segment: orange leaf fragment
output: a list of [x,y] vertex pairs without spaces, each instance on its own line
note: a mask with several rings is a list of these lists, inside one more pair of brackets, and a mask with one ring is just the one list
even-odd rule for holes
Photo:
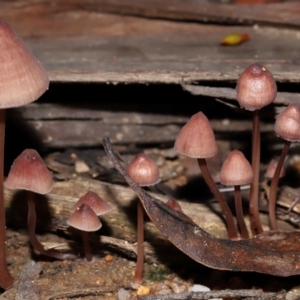
[[250,40],[250,37],[247,33],[243,34],[232,33],[226,36],[220,41],[220,45],[231,46],[239,45],[240,44],[246,41]]

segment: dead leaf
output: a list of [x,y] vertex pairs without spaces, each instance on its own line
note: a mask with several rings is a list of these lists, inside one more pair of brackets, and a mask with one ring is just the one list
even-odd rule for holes
[[204,231],[192,221],[189,217],[182,213],[174,210],[161,201],[150,196],[131,179],[115,155],[108,138],[105,138],[103,144],[106,152],[114,164],[115,168],[119,171],[129,185],[138,195],[148,215],[157,228],[179,249],[196,261],[211,268],[218,269],[236,271],[250,271],[280,276],[288,276],[300,274],[300,231],[288,232],[282,232],[272,231],[264,233],[248,240],[233,241],[226,239],[222,239],[216,238]]

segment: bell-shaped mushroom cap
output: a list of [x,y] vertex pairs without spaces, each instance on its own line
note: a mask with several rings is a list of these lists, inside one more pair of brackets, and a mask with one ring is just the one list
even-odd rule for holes
[[129,175],[138,185],[143,186],[149,186],[157,184],[160,180],[159,170],[157,166],[153,160],[148,156],[145,154],[141,153],[137,155],[136,155],[132,161],[130,163],[127,168],[127,171]]
[[99,230],[102,226],[101,222],[96,214],[92,209],[92,208],[85,204],[82,204],[81,206],[77,208],[69,218],[67,221],[68,225],[80,230],[90,232]]
[[240,76],[237,82],[236,90],[237,94],[237,100],[241,107],[251,111],[256,110],[268,105],[274,101],[276,97],[277,91],[277,86],[275,81],[271,72],[264,67],[256,63],[250,65]]
[[178,201],[172,198],[171,198],[166,202],[166,206],[167,205],[176,211],[182,212],[183,214],[183,211]]
[[49,82],[47,73],[42,65],[34,56],[25,44],[16,35],[7,23],[0,21],[0,64],[1,68],[0,77],[0,108],[7,108],[21,106],[32,102],[39,98],[48,88]]
[[217,154],[218,151],[214,134],[210,124],[206,116],[202,112],[198,112],[197,114],[193,115],[187,123],[183,126],[178,135],[174,146],[175,150],[181,154],[189,157],[196,158],[207,158],[212,157]]
[[36,150],[32,149],[26,149],[14,160],[7,178],[5,182],[4,181],[4,186],[9,189],[22,189],[31,191],[36,193],[43,194],[47,194],[52,190],[53,186],[53,182],[51,174],[47,168],[44,162]]
[[278,115],[275,123],[275,127],[274,129],[277,135],[278,135],[284,139],[291,142],[299,142],[300,140],[300,105],[298,104],[290,104],[285,110]]
[[[265,176],[267,178],[271,178],[269,179],[273,178],[278,164],[278,161],[274,159],[272,159],[269,164],[266,171]],[[285,176],[285,169],[282,167],[280,171],[279,178],[281,178]]]
[[227,185],[233,185],[231,186],[247,184],[251,182],[253,178],[253,172],[252,168],[250,164],[243,154],[243,153],[237,150],[233,150],[227,157],[223,163],[220,173],[220,180],[222,184]]
[[105,214],[111,211],[112,207],[102,198],[96,193],[89,190],[86,194],[79,199],[70,211],[72,213],[79,207],[83,204],[85,204],[91,207],[98,217],[99,216]]

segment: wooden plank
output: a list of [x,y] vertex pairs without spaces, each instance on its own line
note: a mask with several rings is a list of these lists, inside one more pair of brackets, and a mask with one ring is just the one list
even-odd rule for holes
[[[81,107],[56,104],[39,104],[38,102],[20,108],[16,108],[8,112],[7,121],[7,136],[12,139],[18,130],[22,135],[35,140],[45,148],[57,148],[80,147],[101,146],[103,137],[109,137],[113,143],[124,144],[173,144],[181,128],[188,120],[190,116],[173,115],[154,113],[131,112],[121,111],[116,112],[108,111],[104,111],[94,106]],[[213,129],[219,137],[223,134],[227,135],[230,133],[250,132],[252,128],[251,118],[241,114],[240,118],[232,118],[228,115],[221,117],[212,118],[210,122]],[[261,131],[265,133],[274,131],[274,123],[269,121],[261,123]]]
[[278,25],[300,26],[300,4],[298,1],[255,5],[242,5],[210,3],[213,1],[173,0],[167,0],[163,1],[157,0],[148,0],[144,1],[134,0],[91,0],[86,4],[85,8],[101,11],[109,12],[154,18],[161,18],[175,20],[187,20],[191,21],[228,23],[243,24],[249,24],[258,23]]
[[12,9],[21,9],[27,11],[33,9],[40,12],[47,6],[49,11],[56,12],[58,11],[63,12],[75,10],[82,10],[96,12],[105,12],[145,17],[150,18],[176,20],[183,21],[212,22],[236,24],[268,24],[275,25],[300,26],[300,2],[292,0],[269,4],[246,4],[242,5],[230,4],[221,4],[207,0],[163,0],[146,0],[142,1],[136,0],[87,0],[89,1],[76,0],[56,1],[54,6],[49,0],[36,1],[32,0],[18,0],[12,4],[3,3],[6,14]]
[[[255,61],[262,63],[271,70],[278,81],[285,82],[300,82],[299,59],[300,38],[297,30],[278,28],[239,26],[231,27],[205,24],[185,23],[108,15],[90,11],[77,4],[57,2],[55,6],[50,5],[48,1],[36,2],[29,2],[18,1],[4,3],[0,12],[0,17],[11,23],[16,30],[46,67],[49,71],[51,81],[68,82],[137,83],[172,83],[213,80],[222,81],[231,81],[236,80],[239,74],[251,63]],[[243,33],[247,32],[251,37],[250,41],[237,47],[221,47],[219,43],[220,39],[232,31]]]
[[[230,88],[218,87],[214,87],[195,85],[190,85],[183,83],[180,85],[184,88],[183,89],[189,92],[193,95],[198,95],[211,97],[216,98],[220,98],[225,99],[232,100],[236,101],[236,93],[235,89]],[[276,98],[273,103],[276,104],[284,105],[288,105],[291,103],[299,103],[300,101],[300,94],[298,93],[278,92]]]
[[[62,230],[67,231],[67,225],[65,221],[70,215],[70,210],[80,197],[90,190],[95,192],[108,202],[114,208],[112,212],[101,217],[106,227],[110,229],[111,237],[121,238],[134,243],[136,232],[135,224],[132,219],[136,212],[135,206],[137,198],[135,194],[130,188],[114,184],[115,185],[98,181],[82,179],[78,178],[77,180],[72,180],[60,182],[56,182],[53,190],[47,196],[43,197],[37,195],[37,203],[39,226],[41,230],[49,230],[53,231]],[[179,201],[183,209],[190,217],[204,229],[219,236],[226,237],[226,229],[219,216],[206,205],[202,203],[190,203],[183,201]],[[27,212],[26,205],[26,198],[24,193],[5,189],[5,205],[7,209],[7,223],[19,227],[26,227]],[[147,222],[147,241],[160,240],[162,236],[152,223]],[[154,195],[163,201],[168,201],[167,196],[158,195]],[[17,214],[13,211],[23,212]]]

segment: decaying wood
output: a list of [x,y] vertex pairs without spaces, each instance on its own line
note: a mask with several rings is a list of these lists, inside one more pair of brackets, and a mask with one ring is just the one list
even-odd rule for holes
[[[37,196],[37,209],[38,225],[40,229],[53,231],[62,230],[67,232],[68,228],[65,222],[70,215],[69,211],[76,201],[89,190],[96,192],[114,207],[113,211],[107,215],[104,215],[101,219],[105,225],[103,226],[109,231],[110,236],[123,239],[134,243],[136,239],[136,222],[134,217],[136,210],[136,195],[130,188],[101,182],[94,180],[81,180],[79,179],[62,182],[56,182],[53,190],[45,197],[41,197]],[[221,219],[210,208],[203,204],[188,203],[183,201],[179,201],[183,209],[190,217],[202,227],[213,234],[219,236],[226,236],[226,229]],[[7,211],[7,223],[16,226],[20,226],[25,227],[27,215],[25,193],[12,191],[5,189],[5,204]],[[148,222],[146,225],[146,241],[153,241],[165,240],[153,224]],[[164,201],[167,201],[167,197],[159,195],[158,197]]]
[[3,4],[7,14],[12,8],[17,9],[19,8],[27,10],[31,8],[40,9],[44,6],[48,5],[50,11],[55,11],[59,6],[61,11],[68,11],[78,9],[90,11],[105,12],[120,14],[125,14],[150,18],[190,21],[211,22],[243,24],[251,24],[256,23],[277,25],[300,26],[299,15],[298,16],[300,7],[297,1],[258,5],[241,5],[212,3],[208,0],[201,0],[197,1],[187,0],[178,0],[174,1],[170,0],[163,1],[153,0],[142,1],[134,0],[95,0],[83,1],[79,0],[57,1],[55,6],[50,6],[49,0],[38,1],[40,2],[19,0],[14,2],[12,6]]
[[[82,108],[74,106],[51,104],[43,104],[35,103],[24,107],[11,110],[8,114],[8,120],[7,124],[8,136],[10,136],[10,129],[13,129],[12,137],[18,129],[32,139],[36,140],[46,148],[54,148],[77,147],[97,146],[101,145],[103,137],[110,137],[113,143],[124,144],[149,144],[168,143],[173,144],[182,126],[188,121],[189,117],[177,115],[159,114],[150,114],[138,112],[121,112],[105,111],[93,105]],[[233,132],[249,132],[253,129],[250,117],[248,119],[243,116],[243,119],[232,119],[228,118],[220,119],[216,118],[211,120],[211,125],[214,131],[219,134]],[[271,122],[262,122],[261,127],[261,132],[274,132],[274,124]]]
[[300,26],[299,14],[300,6],[298,2],[289,2],[272,4],[258,5],[242,5],[209,3],[212,1],[198,0],[200,1],[184,0],[169,1],[149,0],[145,1],[131,0],[101,0],[94,1],[90,0],[85,8],[109,12],[155,18],[161,18],[175,20],[184,20],[206,22],[226,22],[238,24],[244,23],[249,24],[256,22],[265,24],[268,23],[274,25],[287,25]]
[[[165,295],[152,295],[141,297],[140,296],[139,300],[170,300],[170,299],[174,300],[178,299],[179,300],[191,300],[196,299],[200,300],[201,299],[206,300],[204,299],[220,298],[224,298],[228,299],[232,298],[237,299],[235,298],[252,297],[257,297],[253,299],[256,299],[264,294],[262,290],[255,290],[251,289],[253,290],[222,290],[218,291],[196,292],[191,292],[177,293]],[[275,296],[277,295],[273,294],[271,295]]]
[[[180,83],[184,78],[185,82],[208,80],[227,81],[236,80],[243,69],[254,61],[258,61],[270,69],[278,81],[300,82],[298,56],[300,41],[298,31],[292,29],[243,26],[230,27],[207,24],[184,23],[171,21],[144,19],[135,17],[108,15],[89,9],[85,5],[97,5],[97,1],[82,5],[81,1],[56,2],[54,7],[47,1],[35,2],[16,1],[2,3],[0,17],[11,24],[49,71],[51,81],[68,82],[134,83]],[[250,34],[251,40],[237,47],[223,47],[219,45],[219,41],[231,31]],[[270,14],[269,20],[276,15],[276,20],[293,20],[292,15],[288,14],[279,4],[278,8],[271,13],[269,9],[256,8],[260,12],[254,13],[255,8],[251,9],[252,15]],[[198,3],[194,0],[192,5],[188,5],[181,1],[173,6],[182,13],[182,7],[198,14],[194,7]],[[287,4],[294,8],[290,12],[296,12],[298,4],[294,3]],[[139,5],[150,5],[151,1],[143,2],[133,1]],[[167,5],[170,9],[170,2],[155,1],[160,5]],[[217,10],[214,5],[214,12],[222,12],[228,6],[222,6],[222,10]],[[204,10],[201,2],[198,9]],[[286,17],[277,17],[282,14]],[[122,1],[117,1],[119,6]],[[242,18],[238,13],[238,18]]]
[[[214,87],[195,85],[185,84],[184,82],[180,84],[183,88],[183,89],[189,92],[194,95],[205,96],[206,96],[225,99],[232,100],[236,101],[236,93],[235,89],[230,88],[218,87]],[[300,101],[300,96],[298,93],[278,92],[276,98],[273,103],[283,105],[287,105],[291,103],[299,103]]]

